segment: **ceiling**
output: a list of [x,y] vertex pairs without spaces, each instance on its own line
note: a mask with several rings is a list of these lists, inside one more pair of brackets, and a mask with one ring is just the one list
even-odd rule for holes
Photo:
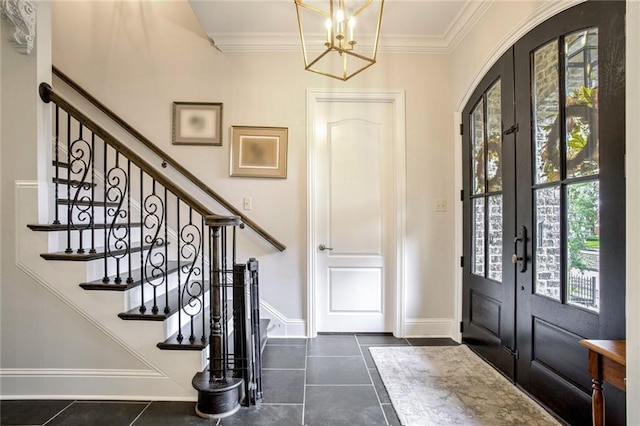
[[[216,47],[223,52],[300,52],[300,38],[297,21],[296,7],[293,0],[188,0],[205,31]],[[486,9],[492,1],[464,0],[385,0],[379,43],[379,52],[425,53],[445,53],[451,51],[465,34],[467,30]],[[328,9],[328,0],[312,0],[323,9]],[[324,28],[319,28],[316,36],[321,37]]]

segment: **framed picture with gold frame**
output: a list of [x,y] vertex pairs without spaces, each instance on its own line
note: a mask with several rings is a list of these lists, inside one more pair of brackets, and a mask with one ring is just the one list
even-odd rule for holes
[[230,176],[242,177],[287,178],[287,170],[288,128],[273,127],[231,126],[230,166]]
[[222,146],[222,103],[186,102],[173,102],[172,139],[172,143],[176,145],[207,145]]

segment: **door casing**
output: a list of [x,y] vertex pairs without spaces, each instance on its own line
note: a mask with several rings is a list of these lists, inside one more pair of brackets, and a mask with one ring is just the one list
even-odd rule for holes
[[317,241],[315,233],[317,223],[315,202],[317,189],[315,162],[315,153],[316,131],[315,127],[316,105],[320,103],[335,102],[378,102],[391,103],[393,112],[392,134],[393,140],[393,207],[395,228],[393,232],[393,249],[389,259],[389,265],[394,269],[391,275],[394,279],[388,284],[394,299],[392,303],[393,328],[395,337],[405,337],[405,269],[404,265],[406,233],[406,159],[405,118],[405,90],[382,91],[378,90],[342,90],[308,89],[307,94],[307,260],[307,337],[317,337],[316,316],[317,288],[316,277],[317,247],[323,241]]

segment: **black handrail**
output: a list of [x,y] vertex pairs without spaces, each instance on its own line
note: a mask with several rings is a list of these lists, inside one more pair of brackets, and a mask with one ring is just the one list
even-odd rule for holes
[[234,215],[238,216],[244,223],[280,251],[284,251],[287,246],[280,242],[244,214],[189,171],[178,162],[116,114],[75,82],[71,78],[54,66],[53,73],[116,123],[123,128],[138,140],[145,146],[161,158],[163,162],[170,165],[200,189]]

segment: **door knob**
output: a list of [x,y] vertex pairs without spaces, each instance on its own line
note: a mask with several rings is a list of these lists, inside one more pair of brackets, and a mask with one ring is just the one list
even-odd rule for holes
[[329,251],[333,250],[333,248],[327,247],[323,244],[320,244],[319,247],[318,247],[320,251],[329,250]]

